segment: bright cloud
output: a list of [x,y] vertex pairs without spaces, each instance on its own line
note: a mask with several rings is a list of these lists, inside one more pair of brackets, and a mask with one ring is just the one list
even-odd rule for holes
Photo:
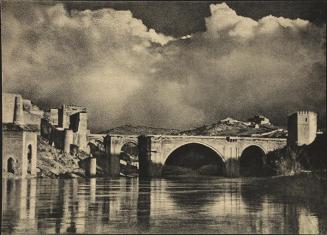
[[4,91],[21,92],[24,96],[43,104],[56,105],[67,103],[85,105],[90,111],[90,125],[98,130],[126,123],[185,128],[226,117],[245,118],[257,112],[264,113],[277,122],[282,123],[289,112],[302,108],[315,110],[326,116],[325,43],[325,26],[320,28],[309,22],[301,19],[292,20],[281,17],[267,16],[257,21],[246,17],[240,16],[225,3],[210,6],[211,15],[205,19],[206,31],[184,36],[178,39],[157,32],[145,26],[141,20],[134,18],[130,11],[120,11],[109,9],[76,11],[69,12],[60,4],[53,6],[26,4],[21,5],[6,3],[3,8],[2,22],[3,82]]

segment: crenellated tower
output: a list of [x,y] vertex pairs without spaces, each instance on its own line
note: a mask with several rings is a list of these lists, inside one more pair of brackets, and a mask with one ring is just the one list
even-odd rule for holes
[[288,144],[295,144],[299,146],[304,145],[309,145],[315,140],[317,131],[317,113],[311,111],[307,111],[305,110],[303,111],[298,111],[288,116]]

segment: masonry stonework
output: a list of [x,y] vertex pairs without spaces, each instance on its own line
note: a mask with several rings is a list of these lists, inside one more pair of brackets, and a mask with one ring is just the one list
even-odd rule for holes
[[7,177],[9,173],[19,177],[36,176],[37,150],[37,136],[39,132],[41,117],[42,113],[37,114],[31,113],[31,102],[27,100],[23,100],[22,95],[17,94],[2,93],[3,102],[2,107],[2,129],[3,127],[2,136],[2,177]]
[[90,132],[87,128],[87,121],[88,121],[86,108],[84,107],[73,105],[64,105],[57,109],[51,109],[48,113],[48,117],[42,120],[41,135],[49,140],[55,147],[60,149],[67,153],[76,152],[77,149],[89,152],[88,143],[88,136]]
[[299,146],[305,145],[309,145],[310,144],[315,140],[317,132],[317,113],[310,111],[299,111],[295,113],[294,113],[288,117],[288,144],[293,145],[291,144],[295,144]]
[[170,154],[182,146],[193,143],[199,144],[209,148],[214,151],[221,160],[225,163],[226,169],[226,176],[239,176],[239,160],[244,150],[251,146],[255,146],[261,149],[266,154],[271,151],[282,148],[286,146],[286,139],[280,138],[267,138],[245,137],[208,136],[158,135],[135,136],[121,135],[108,135],[105,139],[106,153],[108,157],[110,171],[110,175],[115,176],[119,175],[119,156],[122,147],[125,143],[132,142],[137,143],[139,150],[139,173],[140,177],[151,177],[160,176],[162,168]]

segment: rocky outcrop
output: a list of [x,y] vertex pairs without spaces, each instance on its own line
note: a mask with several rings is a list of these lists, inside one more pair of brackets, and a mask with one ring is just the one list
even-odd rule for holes
[[327,148],[326,143],[327,137],[325,133],[317,136],[314,142],[309,145],[295,146],[297,145],[289,145],[282,149],[276,150],[268,153],[266,157],[266,164],[267,170],[270,170],[272,175],[291,175],[298,174],[304,171],[315,171],[326,172],[327,166],[327,157],[326,159]]
[[38,177],[62,178],[81,177],[87,176],[85,170],[79,166],[79,162],[84,159],[88,158],[89,156],[83,152],[79,152],[75,155],[68,154],[48,144],[47,140],[41,137],[38,137],[38,150],[37,173]]

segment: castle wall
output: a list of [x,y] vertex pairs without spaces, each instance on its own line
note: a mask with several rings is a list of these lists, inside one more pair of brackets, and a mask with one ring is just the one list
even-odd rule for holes
[[51,144],[53,143],[56,148],[61,149],[63,150],[64,148],[64,138],[65,140],[64,130],[54,128],[53,126],[52,129],[50,142]]
[[86,151],[87,149],[87,132],[88,134],[87,125],[87,113],[81,112],[79,113],[77,113],[70,116],[70,130],[71,128],[74,132],[73,137],[73,144],[77,146],[79,146],[80,149]]
[[40,128],[41,136],[49,140],[51,140],[52,131],[52,127],[50,123],[45,119],[41,119],[41,126]]
[[[49,139],[54,143],[55,147],[63,150],[66,152],[70,152],[68,146],[73,145],[77,148],[82,150],[88,152],[89,149],[87,143],[87,136],[89,132],[87,128],[87,117],[86,108],[84,107],[72,105],[62,105],[62,107],[58,109],[51,109],[49,115],[49,121],[43,120],[41,130],[42,128],[42,136]],[[68,134],[68,131],[65,136],[65,130],[70,130]]]
[[288,121],[288,143],[291,144],[296,144],[299,146],[306,144],[306,145],[310,144],[315,140],[317,131],[317,114],[313,112],[309,111],[299,111],[289,116]]
[[23,100],[21,95],[15,94],[3,93],[2,96],[2,123],[13,123],[16,121],[22,123],[24,122],[23,115]]
[[79,112],[79,120],[78,131],[86,131],[87,129],[87,113],[85,113],[81,112],[80,114]]
[[58,114],[58,125],[61,127],[65,128],[69,128],[70,126],[70,116],[76,113],[83,112],[87,113],[86,112],[86,108],[84,107],[72,105],[64,105],[59,109]]
[[[315,137],[315,135],[313,138],[312,130],[314,130],[314,115],[311,113],[299,113],[298,116],[297,120],[298,124],[298,145],[308,144],[312,143]],[[315,131],[316,133],[316,129],[315,127]]]
[[27,172],[28,168],[28,157],[27,159],[28,154],[28,150],[29,144],[32,148],[31,160],[30,165],[30,175],[32,176],[36,176],[37,157],[37,133],[35,132],[23,132],[24,138],[24,143],[23,160],[24,164],[23,165],[23,171]]
[[5,177],[8,171],[7,167],[8,163],[8,159],[11,158],[14,160],[14,167],[15,175],[22,176],[22,170],[23,164],[22,160],[23,152],[23,133],[19,131],[3,131],[2,134],[2,176]]
[[[5,177],[8,172],[8,159],[11,158],[14,160],[14,175],[17,176],[24,177],[28,175],[36,176],[37,152],[37,132],[17,131],[3,131],[3,136],[2,134],[3,139],[2,156],[2,176]],[[31,160],[29,167],[28,154],[29,144],[31,147]],[[28,168],[31,171],[28,174]]]
[[58,109],[50,109],[50,122],[51,124],[56,126],[57,124],[58,126]]
[[75,132],[83,131],[87,130],[87,113],[79,112],[81,113],[76,113],[70,116],[70,124],[69,128],[73,130]]
[[287,138],[288,144],[297,143],[298,139],[298,125],[297,114],[295,113],[288,117],[288,134]]
[[73,131],[69,129],[65,129],[64,134],[64,152],[66,153],[70,153],[71,147],[71,146],[74,142],[74,138]]
[[82,132],[74,133],[75,137],[75,139],[74,144],[78,146],[79,146],[80,149],[86,151],[88,149],[87,146],[87,140],[86,131],[80,131]]
[[27,125],[28,122],[28,124],[37,125],[40,130],[41,122],[41,117],[38,115],[33,114],[28,112],[24,112],[24,121]]

